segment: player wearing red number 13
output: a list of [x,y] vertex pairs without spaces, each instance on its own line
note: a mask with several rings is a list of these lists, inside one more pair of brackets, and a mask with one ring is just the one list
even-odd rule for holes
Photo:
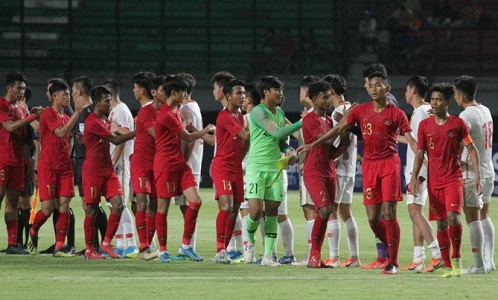
[[[373,101],[355,106],[346,111],[346,117],[336,126],[311,144],[300,147],[300,152],[309,150],[330,139],[334,139],[358,121],[362,129],[364,149],[363,174],[363,183],[364,203],[367,212],[369,224],[373,232],[388,246],[389,254],[388,264],[382,274],[398,274],[398,254],[400,235],[400,230],[396,215],[397,202],[402,201],[401,186],[401,169],[399,156],[397,152],[396,139],[398,131],[405,136],[410,146],[414,149],[416,145],[405,113],[387,101],[387,94],[391,88],[388,77],[384,74],[379,72],[375,72],[369,75],[369,90]],[[383,213],[384,219],[379,218]]]
[[[431,107],[434,115],[420,122],[418,133],[418,142],[411,182],[411,193],[416,196],[419,184],[418,177],[426,152],[428,156],[428,188],[430,208],[429,213],[429,220],[436,220],[438,229],[437,236],[445,266],[444,274],[440,277],[446,278],[461,275],[460,252],[462,229],[459,217],[463,201],[463,179],[460,160],[461,145],[463,141],[469,153],[475,175],[475,188],[478,196],[481,192],[481,188],[478,153],[474,145],[467,126],[461,118],[449,115],[448,108],[455,95],[454,86],[446,83],[432,85],[429,91]],[[453,251],[450,259],[450,246]]]

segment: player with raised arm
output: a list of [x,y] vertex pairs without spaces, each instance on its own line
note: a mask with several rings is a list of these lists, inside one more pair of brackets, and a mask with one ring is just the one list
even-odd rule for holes
[[[478,153],[474,145],[467,126],[461,118],[449,114],[448,109],[455,94],[454,86],[447,83],[439,83],[431,86],[429,93],[433,116],[420,122],[417,139],[417,148],[411,182],[411,193],[416,197],[420,183],[419,177],[425,154],[428,156],[428,190],[430,207],[429,214],[429,220],[437,220],[437,237],[445,267],[442,277],[447,278],[454,276],[459,277],[463,273],[460,259],[460,251],[462,232],[462,227],[459,217],[464,197],[463,180],[460,160],[461,144],[464,143],[469,152],[475,174],[475,188],[478,196],[481,192],[481,188]],[[450,258],[450,247],[453,251]]]

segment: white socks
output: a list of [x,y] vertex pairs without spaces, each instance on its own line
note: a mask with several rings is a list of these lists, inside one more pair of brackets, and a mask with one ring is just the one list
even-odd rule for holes
[[279,224],[280,229],[281,233],[280,233],[284,248],[284,256],[290,256],[294,255],[294,229],[290,219],[287,218],[286,220],[280,223]]
[[416,263],[420,263],[424,261],[426,257],[425,253],[425,249],[424,246],[415,246],[414,249],[413,258],[413,262]]
[[474,266],[477,268],[482,268],[484,264],[483,259],[483,241],[484,235],[482,226],[480,221],[474,221],[468,225],[469,227],[470,242],[472,250],[474,261]]
[[308,244],[308,252],[306,257],[310,257],[309,256],[311,250],[312,240],[311,235],[312,237],[312,231],[314,224],[314,220],[306,220],[306,237]]
[[359,243],[358,238],[359,240],[357,224],[353,216],[351,218],[345,221],[345,227],[347,235],[348,245],[350,253],[350,258],[359,257]]
[[494,258],[495,236],[495,231],[494,226],[490,218],[485,218],[487,219],[481,220],[481,221],[484,237],[483,241],[484,255],[484,260],[486,263],[486,267],[494,265]]
[[330,258],[334,260],[334,259],[338,259],[339,255],[339,244],[341,231],[340,228],[340,224],[339,220],[335,220],[331,221],[327,221],[327,235],[329,244],[330,252]]
[[439,240],[435,239],[434,240],[428,247],[431,252],[432,257],[435,258],[439,259],[441,258],[441,254],[439,246],[438,241]]

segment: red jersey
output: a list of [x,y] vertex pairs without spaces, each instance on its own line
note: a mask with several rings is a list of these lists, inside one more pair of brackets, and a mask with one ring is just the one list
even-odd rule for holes
[[427,119],[420,122],[418,132],[417,141],[417,148],[428,151],[428,183],[431,188],[441,188],[452,182],[456,181],[463,180],[463,176],[461,171],[460,158],[460,148],[462,140],[470,135],[467,125],[461,118],[450,115],[447,121],[442,125],[438,125],[435,121],[435,117],[431,116]]
[[[303,173],[306,176],[332,177],[336,178],[336,171],[331,149],[331,145],[324,143],[307,152],[306,155]],[[325,133],[333,127],[333,123],[331,117],[327,115],[324,118],[311,111],[303,118],[302,125],[303,136],[305,144],[310,144],[317,140],[320,135]]]
[[226,108],[219,112],[216,121],[216,138],[217,148],[215,156],[215,159],[219,159],[224,160],[224,164],[228,167],[233,167],[240,169],[242,165],[243,156],[243,140],[237,135],[243,129],[244,123],[244,116],[239,112],[235,115],[231,114]]
[[390,103],[380,112],[375,112],[373,106],[373,101],[355,106],[347,118],[347,124],[351,126],[359,123],[361,127],[362,133],[364,152],[364,159],[371,160],[386,159],[397,153],[396,139],[398,132],[402,135],[411,130],[408,121],[406,114],[401,110]]
[[83,176],[110,176],[114,171],[110,154],[110,146],[109,142],[102,139],[102,137],[108,137],[112,135],[110,128],[110,122],[106,117],[100,118],[93,112],[85,119],[84,136],[84,141],[86,148],[86,152],[85,159],[83,163]]
[[69,155],[69,148],[70,132],[63,138],[58,137],[54,132],[55,129],[64,126],[68,123],[70,118],[64,113],[59,114],[51,107],[49,107],[40,114],[39,123],[39,129],[42,147],[41,150],[39,162],[39,166],[42,166],[47,169],[52,170],[72,170],[72,164]]
[[[26,130],[24,128],[12,133],[7,132],[1,125],[0,128],[0,163],[11,166],[23,166],[22,134]],[[0,124],[7,120],[16,121],[22,119],[23,117],[20,110],[14,105],[4,98],[0,98]]]
[[136,134],[135,138],[134,151],[132,157],[133,164],[136,166],[139,166],[143,168],[152,169],[154,160],[155,150],[155,141],[153,137],[148,133],[148,129],[155,126],[157,115],[157,111],[152,104],[147,104],[141,108],[138,112],[136,120]]
[[179,110],[176,106],[173,111],[167,104],[164,104],[158,112],[155,126],[156,144],[156,152],[154,158],[154,172],[166,172],[179,171],[188,168],[187,163],[181,151],[181,139],[179,135],[184,129],[181,120]]

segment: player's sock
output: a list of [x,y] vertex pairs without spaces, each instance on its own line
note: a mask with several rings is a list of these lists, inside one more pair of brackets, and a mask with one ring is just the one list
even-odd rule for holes
[[18,224],[17,235],[17,239],[16,243],[19,245],[23,244],[22,243],[23,231],[24,227],[22,221],[22,209],[18,208],[17,210],[18,218]]
[[260,220],[254,221],[251,219],[249,215],[246,218],[246,225],[248,237],[248,241],[252,243],[256,242],[255,241],[255,233],[260,223]]
[[387,236],[388,244],[389,257],[388,257],[390,265],[391,264],[395,264],[393,265],[398,266],[398,258],[399,236],[399,225],[396,218],[394,218],[389,220],[385,220],[386,236]]
[[452,253],[451,258],[460,258],[461,239],[462,235],[462,226],[460,222],[457,226],[449,226],[448,231],[452,248]]
[[167,215],[164,214],[159,212],[156,212],[155,219],[156,230],[159,243],[159,247],[160,252],[164,252],[167,251]]
[[191,245],[192,236],[195,231],[197,220],[198,213],[201,206],[201,202],[188,202],[188,206],[185,214],[184,223],[184,230],[182,239],[182,243],[186,245]]
[[450,249],[450,240],[448,232],[448,230],[443,231],[439,230],[437,232],[437,239],[439,243],[440,250],[442,259],[444,260],[444,264],[446,268],[451,268]]
[[236,218],[233,232],[233,235],[228,246],[227,247],[227,252],[230,251],[243,251],[242,227],[242,222],[241,218],[240,213],[239,213]]
[[310,257],[309,256],[312,246],[312,232],[314,225],[315,220],[306,220],[305,228],[306,232],[306,237],[308,244],[308,252],[306,257]]
[[375,235],[380,241],[386,245],[389,243],[387,243],[386,226],[386,222],[383,220],[379,220],[378,222],[374,224],[370,224],[370,226]]
[[69,218],[70,220],[69,212],[59,212],[59,214],[56,226],[56,237],[55,250],[57,250],[61,249],[64,245],[65,240],[66,238],[69,225]]
[[31,227],[29,223],[30,213],[30,209],[18,209],[18,234],[17,241],[19,245],[23,245],[23,236],[24,236],[26,242],[24,244],[26,244],[29,236],[29,231]]
[[96,235],[96,231],[95,226],[96,218],[94,218],[86,214],[85,213],[84,226],[85,246],[87,251],[92,251],[94,250],[94,246]]
[[137,210],[135,214],[136,220],[136,225],[137,233],[140,245],[140,249],[144,249],[144,248],[148,247],[147,225],[146,216],[146,212],[144,211]]
[[137,248],[136,240],[135,239],[134,226],[134,222],[132,214],[130,210],[129,210],[125,205],[121,216],[121,220],[120,222],[122,226],[123,232],[124,237],[126,241],[126,244],[129,248],[130,246],[136,248]]
[[380,259],[387,259],[388,256],[387,245],[382,242],[376,235],[375,237],[377,253],[377,258]]
[[69,223],[67,235],[67,246],[70,247],[75,247],[75,218],[74,213],[72,208],[69,208]]
[[474,221],[468,225],[469,227],[470,243],[474,261],[474,266],[477,268],[482,268],[484,264],[483,259],[483,235],[484,235],[481,223],[481,221]]
[[6,227],[8,236],[8,245],[15,245],[17,241],[18,220],[19,219],[13,219],[11,220],[5,220]]
[[108,224],[103,243],[105,245],[110,244],[119,226],[121,215],[111,212],[109,216],[107,224]]
[[493,257],[494,257],[495,237],[495,231],[494,226],[492,221],[489,217],[487,218],[481,221],[481,222],[483,230],[483,240],[484,258],[486,263],[490,264],[494,262]]
[[216,253],[218,253],[222,250],[225,249],[225,236],[227,229],[227,221],[228,217],[230,214],[230,212],[226,210],[219,210],[216,220],[216,234],[217,248]]
[[99,246],[98,241],[98,233],[100,232],[101,239],[103,242],[105,235],[107,231],[107,216],[103,208],[104,207],[99,206],[99,208],[97,212],[96,220],[95,221],[95,225],[94,225],[97,231],[96,234],[97,234],[95,240],[97,248]]
[[359,256],[359,245],[358,228],[355,220],[354,217],[352,217],[345,221],[345,227],[347,235],[348,245],[350,253],[350,257],[354,258]]
[[225,229],[225,248],[226,250],[229,243],[232,239],[234,231],[235,223],[236,223],[236,219],[231,219],[230,216],[229,214],[227,217]]
[[146,213],[147,234],[148,244],[150,245],[152,244],[154,240],[154,236],[156,232],[156,223],[155,218],[156,220],[155,214],[153,215],[148,214],[150,213]]
[[326,231],[329,245],[329,252],[330,256],[328,256],[332,259],[338,259],[339,255],[339,244],[341,231],[340,228],[340,224],[339,220],[333,220],[327,222],[327,227]]
[[196,222],[193,233],[192,234],[191,238],[190,245],[192,248],[192,249],[196,250],[196,246],[197,230],[197,222]]
[[45,215],[42,210],[39,210],[36,214],[32,225],[32,229],[31,230],[35,233],[33,234],[38,235],[38,232],[41,226],[47,221],[48,217],[48,216]]
[[281,238],[283,243],[284,249],[284,256],[293,256],[294,254],[294,229],[292,224],[289,218],[286,219],[286,220],[280,223],[279,223]]
[[123,225],[122,221],[120,221],[116,232],[114,237],[116,242],[116,247],[123,250],[126,248],[125,239],[124,241]]
[[245,216],[241,218],[241,231],[242,241],[243,245],[247,244],[248,239],[247,224],[247,220],[248,216]]
[[264,231],[265,225],[265,219],[263,216],[260,220],[260,227],[259,225],[262,240],[264,243],[265,235],[265,229]]
[[420,263],[424,261],[426,257],[425,254],[425,250],[424,246],[414,246],[413,258],[413,262],[416,263]]
[[327,220],[322,218],[319,214],[317,214],[314,223],[311,236],[312,245],[311,252],[316,251],[321,251],[322,246],[324,238],[326,233],[327,227]]
[[265,231],[265,248],[264,255],[268,257],[272,255],[273,250],[277,236],[278,225],[277,216],[266,216],[265,219],[265,223],[264,227]]
[[434,239],[434,240],[428,247],[431,252],[432,257],[435,258],[441,258],[441,251],[439,245],[438,239]]
[[54,237],[56,237],[56,226],[58,218],[59,213],[58,208],[55,208],[52,214],[53,227],[54,233]]

